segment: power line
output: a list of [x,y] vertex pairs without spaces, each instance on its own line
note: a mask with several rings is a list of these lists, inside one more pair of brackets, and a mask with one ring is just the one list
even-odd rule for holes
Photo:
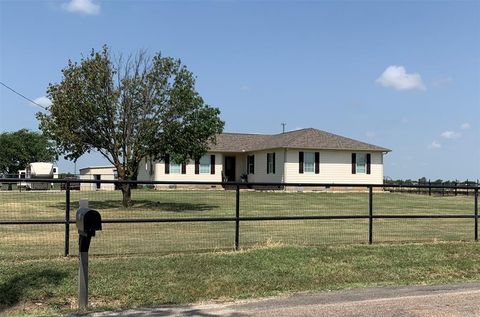
[[4,86],[6,88],[10,90],[16,94],[37,106],[45,110],[49,110],[47,108],[43,106],[29,98],[18,92],[4,83],[0,81],[0,84]]

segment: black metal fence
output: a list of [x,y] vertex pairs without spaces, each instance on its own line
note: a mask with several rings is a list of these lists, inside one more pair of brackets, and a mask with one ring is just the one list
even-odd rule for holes
[[476,188],[480,187],[480,180],[472,181],[473,180],[458,181],[444,181],[438,180],[434,181],[428,180],[422,181],[402,180],[384,180],[385,190],[392,192],[398,192],[429,195],[453,196],[464,195],[468,196],[474,194]]
[[[337,184],[294,184],[262,183],[248,184],[254,189],[244,189],[245,183],[155,182],[131,182],[133,205],[127,208],[122,206],[122,196],[120,190],[113,190],[122,182],[114,181],[54,180],[28,180],[34,182],[48,182],[53,189],[21,191],[14,186],[20,179],[1,179],[2,187],[0,194],[0,253],[8,257],[53,256],[75,254],[77,238],[75,223],[75,212],[81,198],[89,199],[90,207],[98,210],[102,215],[104,231],[99,234],[92,248],[93,253],[101,254],[168,253],[235,249],[277,244],[319,245],[323,244],[455,240],[478,240],[478,186],[407,185]],[[111,186],[106,190],[94,190],[97,183]],[[449,196],[439,195],[440,191],[453,193]]]

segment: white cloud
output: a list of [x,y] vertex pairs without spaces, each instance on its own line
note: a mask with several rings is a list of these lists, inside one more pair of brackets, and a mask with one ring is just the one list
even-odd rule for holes
[[467,130],[471,128],[471,125],[468,123],[463,123],[462,125],[461,123],[460,129],[465,130]]
[[240,88],[241,91],[250,91],[251,89],[251,87],[247,85],[242,85]]
[[428,145],[428,149],[438,149],[442,147],[441,143],[438,142],[434,140],[431,144]]
[[390,65],[392,66],[388,66],[379,78],[375,82],[385,87],[389,87],[393,88],[397,90],[411,90],[415,89],[422,90],[427,90],[421,78],[420,74],[414,73],[408,74],[403,66]]
[[29,103],[35,106],[37,106],[39,105],[45,108],[46,108],[52,105],[52,101],[48,98],[46,96],[42,96],[33,100],[35,104]]
[[93,2],[93,0],[71,0],[70,2],[62,4],[62,8],[68,12],[85,14],[88,15],[96,15],[100,13],[100,5]]
[[462,134],[460,132],[452,131],[445,131],[441,133],[441,137],[448,139],[456,139],[460,138]]
[[365,134],[367,138],[371,139],[376,137],[376,133],[372,131],[367,131]]

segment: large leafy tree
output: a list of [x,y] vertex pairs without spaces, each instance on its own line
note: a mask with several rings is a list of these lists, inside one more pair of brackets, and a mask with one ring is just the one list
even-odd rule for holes
[[[178,59],[163,56],[159,53],[151,57],[142,51],[125,59],[111,57],[108,47],[104,46],[101,51],[93,51],[78,62],[69,61],[67,66],[62,70],[63,77],[60,83],[50,84],[47,93],[52,102],[46,113],[37,113],[41,130],[56,142],[58,154],[65,154],[67,159],[75,160],[85,153],[94,150],[99,152],[117,168],[119,180],[136,180],[140,161],[144,158],[161,159],[168,155],[176,162],[181,163],[204,154],[208,149],[208,145],[215,141],[215,136],[223,130],[224,122],[219,118],[220,110],[207,105],[195,89],[195,77]],[[126,207],[132,204],[130,185],[126,183],[121,186],[123,194],[123,205]]]
[[29,163],[36,162],[53,162],[56,158],[55,151],[52,142],[44,135],[38,132],[30,131],[25,128],[15,132],[5,132],[0,134],[0,174],[3,176],[17,175],[18,171],[25,168]]

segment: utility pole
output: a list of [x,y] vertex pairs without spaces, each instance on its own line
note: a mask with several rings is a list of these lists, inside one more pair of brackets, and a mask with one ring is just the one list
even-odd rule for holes
[[282,127],[282,133],[285,133],[285,129],[286,123],[283,122],[281,123]]

